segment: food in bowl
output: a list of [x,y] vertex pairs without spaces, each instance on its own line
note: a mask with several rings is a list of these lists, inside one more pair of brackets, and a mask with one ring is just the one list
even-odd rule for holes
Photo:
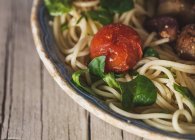
[[[176,132],[184,134],[195,134],[195,125],[194,121],[195,117],[195,47],[194,37],[195,28],[195,19],[190,17],[182,20],[180,15],[185,15],[187,10],[192,16],[194,13],[193,9],[195,4],[194,0],[189,0],[185,1],[181,0],[177,1],[169,0],[160,1],[146,0],[138,0],[134,1],[128,0],[85,0],[81,1],[77,0],[45,0],[45,4],[50,14],[54,19],[49,23],[53,28],[55,38],[60,50],[64,56],[65,63],[71,66],[74,71],[72,78],[73,82],[80,88],[93,95],[99,98],[114,111],[124,116],[141,120],[150,125],[166,131]],[[183,8],[175,11],[173,4]],[[161,5],[168,5],[166,7]]]

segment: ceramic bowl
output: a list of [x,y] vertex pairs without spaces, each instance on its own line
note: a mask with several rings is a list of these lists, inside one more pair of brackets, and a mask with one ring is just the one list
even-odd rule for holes
[[184,135],[176,133],[167,132],[150,126],[139,120],[128,118],[114,112],[105,104],[100,100],[85,92],[81,90],[73,84],[71,80],[71,76],[72,72],[69,66],[64,63],[62,55],[59,51],[53,35],[52,30],[49,24],[49,20],[52,20],[48,13],[45,7],[44,8],[43,0],[34,0],[32,11],[31,18],[32,31],[35,43],[36,48],[41,59],[47,69],[51,75],[63,90],[67,94],[76,102],[91,113],[108,123],[114,126],[136,135],[150,139],[161,140],[185,139],[195,139],[195,135]]

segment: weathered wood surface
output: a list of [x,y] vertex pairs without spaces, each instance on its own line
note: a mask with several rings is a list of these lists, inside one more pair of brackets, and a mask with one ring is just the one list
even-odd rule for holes
[[40,60],[35,49],[31,33],[30,24],[30,15],[32,3],[32,0],[0,0],[0,76],[0,136],[1,140],[57,140],[119,140],[141,140],[141,138],[118,129],[100,120],[80,107],[67,96],[54,81],[45,69]]

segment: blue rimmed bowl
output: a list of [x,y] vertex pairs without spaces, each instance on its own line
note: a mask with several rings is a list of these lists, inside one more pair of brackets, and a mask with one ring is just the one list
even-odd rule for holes
[[187,139],[195,140],[195,135],[186,135],[175,133],[167,132],[150,126],[141,121],[125,117],[112,111],[108,106],[95,97],[83,91],[78,88],[72,83],[71,78],[72,71],[70,67],[63,62],[63,56],[59,51],[53,35],[52,30],[48,23],[51,18],[47,12],[46,8],[44,7],[43,0],[34,0],[31,17],[31,21],[32,31],[37,51],[39,55],[45,66],[51,75],[60,86],[65,92],[67,94],[76,102],[81,106],[96,116],[108,123],[114,126],[136,135],[150,139],[161,140]]

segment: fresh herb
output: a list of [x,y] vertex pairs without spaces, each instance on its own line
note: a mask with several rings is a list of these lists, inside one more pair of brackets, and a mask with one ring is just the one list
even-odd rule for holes
[[144,57],[155,57],[159,58],[159,53],[157,51],[150,47],[146,47],[144,50]]
[[104,75],[105,71],[104,73],[105,66],[105,62],[106,56],[100,56],[95,58],[89,63],[88,68],[89,68],[89,72],[95,75],[101,77],[99,78],[103,78],[105,74]]
[[133,94],[131,90],[132,87],[129,86],[129,82],[120,82],[120,84],[122,91],[122,107],[126,110],[128,110],[132,108],[133,104],[133,97],[134,99]]
[[107,73],[109,74],[105,74],[103,78],[103,79],[109,86],[118,90],[122,93],[122,90],[120,85],[116,80],[115,75],[112,73]]
[[[129,82],[124,83],[120,83],[122,86],[122,90],[123,88],[124,92],[122,96],[122,105],[126,108],[124,109],[129,109],[133,106],[145,106],[153,104],[156,102],[157,94],[157,90],[155,86],[154,85],[151,80],[146,77],[142,75],[138,75],[136,78]],[[131,100],[132,102],[129,101]],[[131,98],[133,99],[130,99]]]
[[113,22],[113,13],[109,12],[108,10],[100,9],[99,10],[95,10],[86,12],[86,15],[92,19],[99,22],[104,25],[105,25],[109,24]]
[[55,16],[63,15],[63,14],[68,12],[72,9],[71,8],[70,4],[71,0],[44,0],[44,2],[50,14],[50,15]]
[[61,25],[61,31],[65,31],[66,30],[69,28],[67,23],[65,23]]
[[85,85],[84,87],[85,84],[80,82],[81,81],[80,78],[81,75],[88,71],[89,70],[78,70],[80,71],[75,71],[77,72],[73,73],[72,78],[73,81],[77,86],[86,91],[89,93],[93,94],[93,93],[89,87],[88,89]]
[[133,4],[133,0],[100,0],[100,6],[101,4],[102,8],[107,9],[112,12],[120,13],[120,14],[127,11],[132,9],[134,5]]
[[90,73],[99,77],[103,79],[110,87],[118,89],[120,92],[121,90],[119,83],[116,81],[115,76],[113,73],[105,73],[105,64],[106,56],[100,56],[95,58],[89,63],[90,64],[88,66],[89,70]]
[[118,78],[122,78],[126,75],[124,73],[118,74],[120,73],[114,73],[115,77]]
[[179,86],[181,85],[174,84],[174,89],[177,91],[187,99],[195,106],[195,98],[191,92],[187,87]]

